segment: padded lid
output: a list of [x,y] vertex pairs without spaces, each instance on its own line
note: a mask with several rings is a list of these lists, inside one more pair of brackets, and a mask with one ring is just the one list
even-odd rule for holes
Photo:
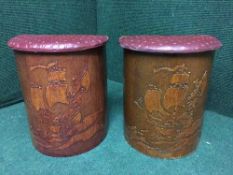
[[132,36],[122,36],[119,40],[121,47],[132,50],[144,52],[161,53],[192,53],[210,51],[216,50],[222,46],[221,42],[219,40],[212,36],[204,35],[184,35],[170,36],[150,35],[136,35]]
[[107,36],[89,35],[18,35],[8,41],[8,46],[13,49],[19,51],[34,52],[51,53],[66,52],[70,52],[81,51],[101,46],[106,42],[107,42],[108,38]]

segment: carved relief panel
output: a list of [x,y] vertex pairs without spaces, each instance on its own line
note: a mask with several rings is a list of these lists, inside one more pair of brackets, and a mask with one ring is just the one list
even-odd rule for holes
[[[103,72],[101,63],[98,56],[83,59],[81,58],[72,58],[66,57],[62,58],[58,58],[54,57],[49,59],[45,57],[40,59],[27,57],[22,57],[25,61],[25,65],[19,63],[19,67],[25,69],[21,66],[25,66],[27,69],[26,73],[27,81],[22,77],[22,83],[26,84],[27,87],[24,93],[26,103],[28,107],[30,125],[34,143],[39,150],[48,154],[63,155],[70,155],[69,150],[79,152],[92,146],[96,142],[95,139],[100,141],[105,133],[105,100],[104,93],[105,89]],[[78,144],[82,144],[84,148],[77,147],[73,147]],[[83,145],[87,142],[87,148]],[[93,138],[99,136],[99,138]]]
[[[134,56],[134,57],[127,56],[125,64],[127,74],[126,76],[125,99],[125,130],[127,140],[135,147],[145,153],[156,156],[165,157],[176,157],[187,153],[195,147],[199,137],[202,123],[202,116],[204,100],[206,95],[209,71],[208,66],[199,69],[197,74],[193,67],[191,70],[188,62],[183,61],[179,64],[171,64],[167,66],[160,66],[156,65],[156,62],[148,66],[144,58],[138,58]],[[135,66],[130,67],[130,62],[132,66],[133,59],[135,62]],[[136,87],[135,81],[138,83]]]

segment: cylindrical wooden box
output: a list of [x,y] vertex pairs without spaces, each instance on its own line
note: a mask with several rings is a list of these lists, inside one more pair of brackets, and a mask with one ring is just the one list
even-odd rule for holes
[[69,156],[82,153],[93,148],[101,142],[106,134],[106,130],[105,113],[106,109],[105,105],[106,85],[105,69],[104,46],[108,39],[106,36],[84,35],[19,35],[9,41],[8,45],[14,50],[22,89],[27,110],[32,139],[35,146],[39,151],[47,155],[54,156]]
[[204,35],[194,36],[150,36],[122,36],[119,41],[124,50],[124,104],[125,126],[125,136],[128,143],[138,150],[146,154],[163,158],[170,158],[179,157],[188,154],[196,148],[200,136],[205,99],[207,92],[208,79],[210,75],[214,51],[220,47],[221,43],[214,37]]

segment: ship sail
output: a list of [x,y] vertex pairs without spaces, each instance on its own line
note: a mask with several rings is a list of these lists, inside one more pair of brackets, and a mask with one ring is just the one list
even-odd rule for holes
[[145,106],[148,112],[152,113],[153,112],[158,112],[164,115],[165,115],[169,114],[162,108],[160,101],[161,103],[161,92],[159,90],[153,89],[151,90],[147,90],[145,94],[144,99]]
[[171,84],[180,83],[188,83],[189,79],[189,74],[185,73],[177,73],[173,75],[170,81]]
[[31,98],[33,106],[37,109],[36,110],[44,109],[45,107],[45,105],[43,99],[43,89],[40,87],[31,87],[30,91],[31,93]]
[[200,95],[202,96],[203,95],[205,90],[207,86],[208,79],[207,74],[207,73],[206,71],[203,75],[202,79],[200,81]]
[[173,109],[175,109],[179,106],[181,105],[184,100],[186,95],[187,89],[182,89],[174,88],[172,87],[167,89],[165,94],[164,97],[163,103],[165,108],[170,111],[171,107]]
[[68,85],[66,82],[66,74],[65,69],[56,68],[49,71],[48,78],[48,84],[46,88],[46,97],[49,107],[52,107],[57,103],[69,104],[67,97],[67,91]]
[[188,88],[189,78],[189,74],[185,73],[177,73],[173,75],[170,81],[170,87],[166,90],[163,101],[164,106],[168,111],[176,109],[178,106],[182,105],[183,102],[186,96],[186,95]]
[[57,85],[52,84],[50,85],[48,85],[46,89],[46,97],[49,107],[52,107],[57,103],[69,104],[66,94],[67,88],[67,84],[55,84]]
[[90,76],[88,71],[86,71],[83,76],[81,82],[81,86],[87,91],[89,89],[90,85]]
[[48,75],[48,80],[49,82],[54,81],[66,81],[66,77],[64,76],[66,76],[66,72],[63,70],[59,70],[61,71],[50,71]]

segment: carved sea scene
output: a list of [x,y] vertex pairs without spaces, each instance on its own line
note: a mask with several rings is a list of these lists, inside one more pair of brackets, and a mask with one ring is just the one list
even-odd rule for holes
[[138,126],[127,126],[126,129],[130,135],[128,136],[130,140],[134,140],[137,144],[147,148],[160,154],[172,153],[181,151],[186,147],[190,147],[194,143],[191,141],[199,135],[202,119],[195,114],[195,109],[199,102],[199,100],[204,94],[207,84],[207,71],[203,72],[201,77],[196,77],[194,81],[189,80],[192,74],[186,65],[182,64],[175,67],[165,67],[155,68],[152,72],[152,76],[161,76],[158,74],[166,75],[167,81],[163,86],[159,84],[151,82],[146,85],[145,91],[143,96],[135,98],[134,104],[146,117],[147,128],[141,128]]
[[103,113],[103,109],[86,116],[84,116],[81,108],[82,100],[82,96],[86,93],[88,93],[91,83],[88,66],[84,67],[79,74],[73,76],[70,81],[67,81],[67,71],[65,67],[59,66],[58,62],[52,62],[46,65],[40,65],[31,66],[30,69],[31,74],[46,75],[47,79],[46,81],[39,76],[33,78],[30,83],[31,108],[32,108],[39,114],[34,116],[32,123],[33,130],[32,131],[33,136],[37,144],[43,148],[57,150],[66,149],[78,142],[84,142],[92,138],[99,130],[103,129],[103,125],[98,120],[98,116]]

